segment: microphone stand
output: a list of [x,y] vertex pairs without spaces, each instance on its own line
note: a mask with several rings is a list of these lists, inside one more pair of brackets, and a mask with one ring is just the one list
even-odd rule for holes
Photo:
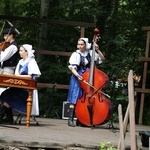
[[[117,77],[117,75],[124,66],[125,68],[125,64],[122,64],[119,69],[118,68],[116,72],[115,70],[115,72],[111,77],[113,83],[112,92],[112,97],[111,99],[112,105],[115,98],[115,92],[116,84],[115,84]],[[108,124],[109,129],[113,129],[114,134],[115,133],[117,128],[119,131],[119,128],[115,127],[114,128],[113,121],[113,115],[110,120],[110,124]]]
[[[115,87],[116,75],[112,75],[113,87],[112,96],[111,101],[113,106],[113,102],[115,97]],[[116,133],[116,129],[120,130],[119,129],[119,128],[114,127],[113,122],[113,114],[112,117],[110,119],[110,123],[108,125],[109,129],[112,129],[112,132]],[[120,70],[120,69],[119,68],[119,70]]]
[[19,127],[12,126],[8,125],[0,124],[1,127],[13,128],[14,129],[19,129]]
[[[44,116],[46,116],[51,109],[53,109],[52,107],[54,106],[51,105],[52,99],[52,95],[55,88],[57,84],[58,83],[55,83],[52,88],[52,90],[50,96],[50,103],[49,107]],[[55,115],[56,114],[59,119],[60,117],[57,113],[57,111],[56,113],[54,109]]]

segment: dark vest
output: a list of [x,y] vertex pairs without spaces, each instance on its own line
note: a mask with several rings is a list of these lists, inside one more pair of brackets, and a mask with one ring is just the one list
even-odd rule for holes
[[86,66],[84,60],[84,56],[83,56],[79,53],[81,60],[80,58],[81,62],[80,60],[80,65],[78,66],[79,68],[77,69],[80,69],[84,71],[88,68],[90,67],[91,57],[89,52],[88,55],[86,57],[87,61],[88,59],[88,64]]
[[[17,51],[12,57],[7,60],[3,62],[3,66],[1,67],[13,67],[17,65],[19,56],[19,51]],[[15,45],[18,49],[18,46],[16,42],[15,41],[10,44],[11,45]]]

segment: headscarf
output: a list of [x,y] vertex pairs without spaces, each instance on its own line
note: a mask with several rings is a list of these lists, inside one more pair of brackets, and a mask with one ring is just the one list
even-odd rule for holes
[[26,49],[28,53],[28,58],[31,59],[29,58],[34,58],[35,57],[34,52],[36,51],[32,49],[32,45],[28,44],[25,44],[21,46],[24,47],[25,51]]
[[91,43],[87,42],[89,41],[88,38],[81,38],[78,40],[83,40],[85,42],[86,46],[86,50],[89,50],[91,47]]

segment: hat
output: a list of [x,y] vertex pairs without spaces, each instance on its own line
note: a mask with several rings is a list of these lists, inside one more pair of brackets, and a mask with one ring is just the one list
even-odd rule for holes
[[28,58],[32,58],[36,55],[34,55],[35,50],[32,49],[32,45],[28,44],[25,44],[21,46],[24,47],[25,51],[26,49],[28,53]]
[[15,35],[16,33],[14,29],[12,28],[7,28],[3,30],[3,35],[6,34],[10,34],[8,35],[12,34]]
[[91,47],[91,43],[88,42],[88,38],[81,38],[78,40],[83,40],[85,42],[86,46],[86,50],[90,49]]

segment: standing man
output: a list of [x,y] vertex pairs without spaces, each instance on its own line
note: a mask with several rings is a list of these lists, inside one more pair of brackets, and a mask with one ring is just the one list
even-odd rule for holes
[[[5,29],[3,32],[4,43],[6,42],[8,43],[8,47],[6,47],[2,52],[2,47],[0,50],[0,74],[14,74],[16,66],[18,62],[19,55],[18,46],[15,40],[15,37],[16,33],[14,29],[12,28],[8,29]],[[8,112],[7,110],[5,121],[6,120],[7,122],[8,118],[10,118],[10,114],[12,114],[12,110],[10,108]],[[0,88],[0,94],[7,89],[5,88]],[[1,107],[0,112],[2,109]]]
[[16,33],[14,29],[12,28],[8,29],[6,29],[3,31],[3,35],[5,42],[6,42],[10,45],[3,51],[1,49],[0,53],[1,52],[0,58],[1,68],[1,73],[15,74],[14,73],[14,71],[16,66],[18,62],[19,55],[18,50],[18,46],[15,40],[15,37]]

